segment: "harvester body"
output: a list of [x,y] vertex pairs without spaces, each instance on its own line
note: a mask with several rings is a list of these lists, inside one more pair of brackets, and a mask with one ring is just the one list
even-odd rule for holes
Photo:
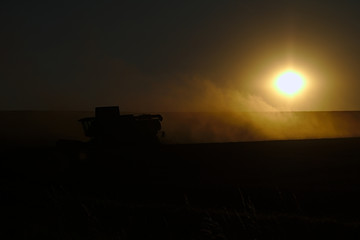
[[158,143],[159,141],[158,135],[161,127],[162,116],[152,114],[132,115],[134,114],[121,115],[118,106],[111,106],[109,107],[97,107],[95,110],[95,117],[91,117],[83,118],[79,120],[82,124],[85,135],[97,143],[108,144],[141,144]]

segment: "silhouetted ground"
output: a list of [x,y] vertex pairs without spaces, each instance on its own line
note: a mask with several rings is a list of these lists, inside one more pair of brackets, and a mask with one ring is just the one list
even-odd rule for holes
[[194,144],[181,144],[146,146],[136,146],[132,145],[113,148],[91,146],[77,142],[59,142],[58,147],[14,147],[1,151],[1,217],[7,222],[2,227],[3,240],[10,236],[22,239],[327,239],[359,239],[360,235],[360,151],[360,138],[334,139]]

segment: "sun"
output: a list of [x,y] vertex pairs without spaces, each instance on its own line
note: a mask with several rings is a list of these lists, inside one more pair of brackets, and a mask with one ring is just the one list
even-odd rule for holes
[[300,92],[304,87],[305,85],[305,81],[302,75],[295,71],[291,70],[287,70],[276,77],[275,84],[275,88],[276,86],[277,90],[284,94],[288,96],[293,96]]

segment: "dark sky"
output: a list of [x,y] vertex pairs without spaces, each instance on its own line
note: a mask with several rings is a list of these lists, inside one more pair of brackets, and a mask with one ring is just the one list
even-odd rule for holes
[[[360,110],[360,66],[360,4],[356,1],[308,1],[304,0],[284,1],[249,0],[243,1],[141,1],[4,1],[0,2],[1,50],[0,60],[1,66],[0,110],[90,110],[99,105],[119,105],[121,109],[129,111],[154,111],[203,110],[215,109],[236,110],[236,104],[252,106],[251,110],[263,110],[251,102],[255,99],[264,105],[276,108],[286,101],[267,88],[267,84],[273,73],[289,65],[309,76],[309,88],[304,90],[302,97],[294,101],[294,110]],[[223,104],[211,104],[212,100]],[[249,102],[243,104],[238,101]]]

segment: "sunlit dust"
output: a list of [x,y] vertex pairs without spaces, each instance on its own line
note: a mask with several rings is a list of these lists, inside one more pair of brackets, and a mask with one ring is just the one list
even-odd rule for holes
[[275,86],[279,92],[280,91],[283,95],[284,94],[288,96],[292,96],[298,93],[303,89],[305,85],[305,81],[303,77],[298,73],[292,70],[288,70],[278,75],[275,81]]

